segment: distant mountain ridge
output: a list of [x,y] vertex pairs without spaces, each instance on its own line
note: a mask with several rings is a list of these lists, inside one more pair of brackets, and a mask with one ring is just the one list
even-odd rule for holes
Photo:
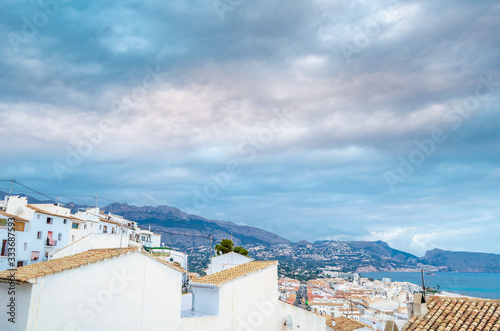
[[[421,264],[435,266],[444,271],[467,272],[500,272],[500,254],[479,253],[471,252],[457,252],[435,249],[427,251],[424,257],[419,258],[409,253],[391,248],[388,244],[382,241],[317,241],[313,243],[304,240],[294,243],[271,232],[250,226],[238,225],[229,221],[209,220],[197,215],[189,214],[175,207],[165,206],[154,207],[150,206],[137,207],[123,203],[113,203],[101,209],[124,217],[137,222],[144,228],[150,227],[154,231],[162,235],[162,242],[169,246],[177,247],[181,249],[192,249],[198,247],[211,245],[210,236],[217,240],[225,238],[232,238],[236,245],[253,246],[263,245],[268,246],[273,253],[262,257],[271,258],[283,256],[284,252],[295,259],[312,260],[312,265],[328,256],[333,257],[330,261],[335,264],[339,257],[346,263],[369,269],[377,269],[392,270],[396,268],[407,268]],[[30,196],[22,195],[28,197],[29,203],[54,203],[49,200],[39,200]],[[79,208],[93,207],[68,202],[74,212]],[[0,191],[0,199],[7,194]],[[279,248],[274,252],[274,246]]]
[[434,249],[426,252],[425,256],[422,259],[423,262],[434,265],[442,265],[448,267],[450,271],[467,272],[481,272],[485,273],[500,272],[500,254],[451,251],[439,249]]
[[102,209],[105,211],[120,215],[128,219],[138,222],[142,227],[151,226],[152,230],[162,234],[162,241],[168,245],[185,248],[205,245],[209,244],[209,235],[213,236],[217,241],[226,238],[232,238],[236,245],[262,244],[266,245],[291,244],[291,242],[273,233],[255,227],[239,225],[228,221],[210,220],[204,218],[196,215],[186,213],[174,207],[164,206],[152,207],[148,206],[138,207],[125,204],[114,203]]

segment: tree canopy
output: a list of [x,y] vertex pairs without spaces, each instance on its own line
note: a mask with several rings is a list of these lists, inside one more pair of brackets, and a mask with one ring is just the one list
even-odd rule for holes
[[225,254],[230,252],[234,252],[245,256],[248,256],[248,250],[247,250],[241,246],[238,246],[234,247],[234,243],[229,239],[223,239],[220,243],[215,246],[215,249],[217,253],[217,255]]

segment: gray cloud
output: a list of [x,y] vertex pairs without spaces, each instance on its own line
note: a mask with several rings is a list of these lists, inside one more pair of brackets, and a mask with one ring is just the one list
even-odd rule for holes
[[[23,26],[45,11],[36,3],[5,1],[0,15],[2,42],[0,48],[0,141],[0,152],[9,161],[2,169],[2,177],[16,179],[44,191],[102,194],[115,200],[138,204],[167,203],[209,218],[218,217],[271,230],[290,239],[383,239],[396,246],[419,254],[435,245],[442,248],[493,251],[492,241],[485,241],[499,216],[494,202],[498,196],[499,103],[500,87],[498,17],[500,6],[494,1],[423,2],[419,1],[298,1],[291,3],[276,0],[245,3],[225,12],[222,20],[210,1],[159,1],[72,2],[60,7],[30,36],[23,35]],[[438,128],[447,136],[392,192],[383,173],[394,172],[420,147],[415,141],[427,141]],[[193,195],[211,183],[214,175],[226,169],[229,162],[237,163],[240,169],[202,211],[193,206]],[[90,150],[60,178],[53,164],[68,165],[68,156],[89,144]],[[463,110],[479,88],[487,97],[478,101],[473,111]],[[277,119],[277,111],[286,125],[268,135]],[[494,82],[486,86],[481,83],[484,79]],[[346,46],[353,53],[345,58]]]

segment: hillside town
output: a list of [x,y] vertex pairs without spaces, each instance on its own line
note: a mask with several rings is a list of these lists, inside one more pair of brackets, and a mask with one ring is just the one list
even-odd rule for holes
[[188,255],[165,246],[161,241],[161,235],[119,215],[103,212],[97,207],[79,210],[75,213],[59,204],[30,204],[26,197],[8,196],[0,204],[0,240],[2,244],[0,259],[0,305],[7,308],[7,318],[0,319],[0,330],[190,330],[266,330],[333,330],[338,331],[365,330],[422,330],[414,325],[429,323],[424,317],[429,314],[442,314],[442,305],[474,305],[486,310],[485,316],[467,317],[463,323],[490,323],[490,330],[498,330],[500,306],[499,301],[424,295],[422,287],[406,282],[394,282],[388,278],[378,280],[363,278],[358,273],[346,274],[341,272],[339,266],[320,269],[321,277],[305,282],[279,275],[277,261],[261,258],[261,254],[247,256],[233,251],[211,256],[209,266],[200,273],[189,272]]

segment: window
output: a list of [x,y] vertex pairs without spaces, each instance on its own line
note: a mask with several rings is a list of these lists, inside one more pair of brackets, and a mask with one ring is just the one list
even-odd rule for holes
[[85,229],[87,229],[87,225],[85,223],[84,228]]
[[40,219],[40,214],[37,214],[37,219]]
[[74,229],[78,229],[79,228],[79,224],[77,223],[72,223],[72,228]]
[[32,251],[31,254],[31,260],[34,261],[38,260],[40,255],[40,252],[38,251]]
[[103,231],[103,233],[107,233],[107,226],[104,226]]
[[3,256],[8,256],[8,249],[7,240],[3,240],[2,242],[1,253],[0,255]]
[[114,234],[115,232],[115,228],[112,228],[112,229],[111,233]]
[[24,251],[27,251],[28,245],[28,244],[26,241],[24,244]]
[[52,224],[53,222],[53,218],[47,217],[47,224]]
[[42,232],[40,231],[38,231],[37,235],[37,239],[41,239],[42,237]]
[[102,225],[100,225],[99,228],[100,231],[102,229]]
[[75,235],[72,235],[72,242],[76,241],[75,240]]
[[59,233],[58,236],[58,240],[62,240],[62,233]]
[[67,219],[63,219],[63,224],[67,224]]

